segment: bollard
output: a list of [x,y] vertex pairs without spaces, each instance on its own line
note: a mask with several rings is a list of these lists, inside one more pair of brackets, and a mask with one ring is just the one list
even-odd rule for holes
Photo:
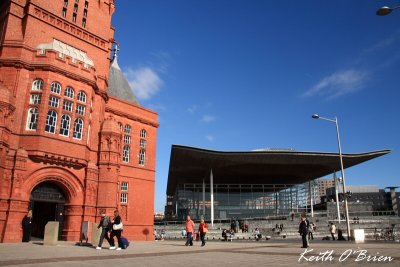
[[45,227],[44,240],[43,244],[46,245],[57,245],[58,239],[59,226],[59,222],[53,221],[49,221],[46,225]]

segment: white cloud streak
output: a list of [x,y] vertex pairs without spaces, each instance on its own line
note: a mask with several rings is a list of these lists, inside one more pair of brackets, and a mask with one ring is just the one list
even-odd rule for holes
[[317,96],[321,96],[330,99],[336,98],[344,95],[352,93],[361,89],[364,87],[368,78],[368,73],[365,71],[353,69],[350,69],[342,71],[338,71],[321,79],[321,80],[302,95],[306,97]]
[[158,93],[162,86],[164,82],[155,71],[148,67],[143,67],[135,69],[129,68],[124,72],[124,74],[128,81],[135,95],[140,99],[145,100],[149,99]]
[[209,142],[213,142],[215,140],[214,136],[210,135],[206,135],[205,137]]
[[201,122],[208,123],[212,122],[216,120],[216,117],[214,116],[208,115],[204,115],[201,120]]

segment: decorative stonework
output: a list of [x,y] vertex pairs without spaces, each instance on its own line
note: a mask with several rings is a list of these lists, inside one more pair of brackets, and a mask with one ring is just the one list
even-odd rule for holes
[[34,7],[33,13],[31,14],[40,20],[52,25],[61,30],[69,33],[73,35],[78,38],[90,43],[104,50],[107,50],[106,45],[107,41],[100,38],[77,26],[59,18],[50,13],[49,13],[42,9],[38,7]]
[[83,62],[84,66],[89,66],[94,67],[94,62],[87,55],[87,53],[79,49],[64,43],[54,38],[53,42],[45,44],[40,44],[35,48],[39,49],[41,54],[45,54],[46,50],[53,50],[59,52],[58,56],[62,58],[66,56],[70,57],[74,63],[77,61]]
[[65,156],[56,155],[48,153],[44,153],[43,155],[41,154],[37,154],[29,155],[29,160],[30,158],[33,162],[59,166],[65,167],[69,167],[75,169],[81,169],[87,166],[86,162],[79,159],[69,157]]

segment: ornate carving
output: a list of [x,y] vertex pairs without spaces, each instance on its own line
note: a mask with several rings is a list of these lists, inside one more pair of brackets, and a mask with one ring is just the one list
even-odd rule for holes
[[35,154],[37,155],[29,155],[29,158],[34,162],[60,166],[73,168],[76,169],[81,169],[87,166],[86,162],[82,160],[70,157],[63,156],[47,153],[43,155]]

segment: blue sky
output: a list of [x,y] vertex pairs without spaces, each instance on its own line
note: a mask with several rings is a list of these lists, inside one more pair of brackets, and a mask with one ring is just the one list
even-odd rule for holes
[[314,112],[329,118],[338,117],[343,153],[353,153],[392,148],[392,153],[346,170],[347,185],[373,184],[381,187],[399,185],[400,161],[400,89],[400,9],[385,17],[379,17],[374,14],[381,5],[393,6],[400,5],[400,1],[333,1],[195,0],[130,0],[118,1],[112,24],[116,27],[115,39],[120,43],[119,63],[142,105],[158,111],[160,124],[157,141],[157,162],[155,211],[163,211],[164,207],[171,144],[179,144],[217,150],[251,150],[259,148],[292,148],[297,150],[337,152],[335,124],[310,118]]

